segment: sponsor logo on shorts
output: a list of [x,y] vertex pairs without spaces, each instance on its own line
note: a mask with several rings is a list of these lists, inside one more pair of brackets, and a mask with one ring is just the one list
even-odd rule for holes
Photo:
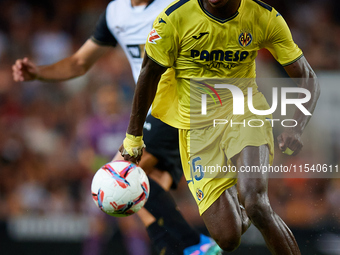
[[197,188],[196,193],[197,198],[200,202],[204,197],[204,194],[202,190],[198,189]]

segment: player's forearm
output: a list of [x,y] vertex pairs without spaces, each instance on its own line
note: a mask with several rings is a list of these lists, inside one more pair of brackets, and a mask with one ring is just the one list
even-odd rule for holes
[[152,73],[147,74],[143,74],[141,71],[140,77],[138,81],[134,96],[132,110],[130,118],[130,122],[128,128],[127,133],[136,136],[141,136],[143,132],[143,126],[149,109],[152,103],[156,93],[157,87],[160,77],[154,76],[152,78]]
[[82,63],[78,60],[72,56],[67,58],[66,58],[52,65],[38,66],[38,71],[36,79],[43,81],[61,81],[71,79],[82,75],[86,73],[89,68],[83,63]]
[[141,136],[143,132],[143,126],[149,109],[154,99],[157,89],[158,83],[160,79],[166,68],[160,66],[154,62],[146,56],[143,61],[143,66],[138,80],[134,96],[132,110],[130,118],[130,122],[126,133],[136,136]]
[[[288,74],[290,74],[292,78],[297,78],[297,85],[302,88],[309,90],[311,97],[309,101],[302,105],[307,109],[309,113],[313,114],[315,108],[320,94],[320,87],[319,82],[315,73],[307,61],[303,58],[298,64],[297,73],[292,72]],[[309,121],[312,115],[306,115],[300,110],[296,108],[293,118],[297,122],[297,126],[293,128],[297,133],[302,133]],[[305,95],[301,95],[302,98]]]
[[[300,86],[309,90],[311,94],[311,98],[308,102],[304,104],[304,107],[312,114],[313,114],[316,104],[320,94],[320,90],[318,81],[316,77],[315,75],[315,78],[310,78],[304,81],[302,86]],[[309,121],[311,117],[311,115],[306,115],[298,109],[297,109],[294,114],[294,115],[293,119],[297,121],[297,126],[293,128],[299,133],[302,133]]]

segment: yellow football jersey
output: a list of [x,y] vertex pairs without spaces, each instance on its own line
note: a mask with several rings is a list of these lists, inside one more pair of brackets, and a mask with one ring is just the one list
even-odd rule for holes
[[[145,49],[148,56],[159,64],[169,68],[161,79],[152,109],[152,115],[160,119],[164,122],[177,128],[184,129],[192,128],[189,123],[193,121],[193,110],[197,112],[197,116],[201,116],[199,107],[201,100],[199,89],[209,88],[209,84],[204,83],[205,79],[217,78],[236,79],[234,83],[246,93],[248,87],[252,87],[255,94],[257,87],[255,80],[255,59],[260,48],[267,48],[281,65],[288,65],[302,57],[302,52],[294,42],[289,29],[282,16],[272,7],[258,0],[242,0],[237,13],[233,16],[224,20],[214,16],[203,8],[202,0],[179,0],[168,7],[157,17],[147,40]],[[224,103],[224,107],[231,108],[232,104],[230,98],[231,94],[226,92],[220,98]],[[204,116],[195,120],[201,121],[205,127],[209,123],[203,121],[208,119]],[[258,105],[266,107],[266,103],[260,101]],[[193,104],[192,100],[197,100],[196,109]],[[204,82],[197,82],[197,78],[200,78]],[[213,112],[214,118],[219,117]],[[192,79],[196,79],[194,83]]]

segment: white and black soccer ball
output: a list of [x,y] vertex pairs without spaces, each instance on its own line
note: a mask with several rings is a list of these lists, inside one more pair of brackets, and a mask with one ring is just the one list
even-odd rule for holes
[[143,207],[149,196],[149,191],[150,191],[148,178],[142,168],[128,161],[114,161],[102,166],[96,173],[93,178],[91,187],[92,197],[95,203],[101,210],[109,215],[117,217],[124,217],[135,213]]

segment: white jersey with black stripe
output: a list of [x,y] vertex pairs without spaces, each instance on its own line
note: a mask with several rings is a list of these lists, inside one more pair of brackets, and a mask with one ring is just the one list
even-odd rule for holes
[[144,51],[144,46],[148,35],[151,30],[154,21],[160,12],[170,4],[174,0],[153,0],[148,6],[132,6],[130,0],[116,0],[109,3],[107,7],[105,16],[106,24],[108,29],[119,44],[123,49],[130,63],[135,82],[137,82],[141,67]]

